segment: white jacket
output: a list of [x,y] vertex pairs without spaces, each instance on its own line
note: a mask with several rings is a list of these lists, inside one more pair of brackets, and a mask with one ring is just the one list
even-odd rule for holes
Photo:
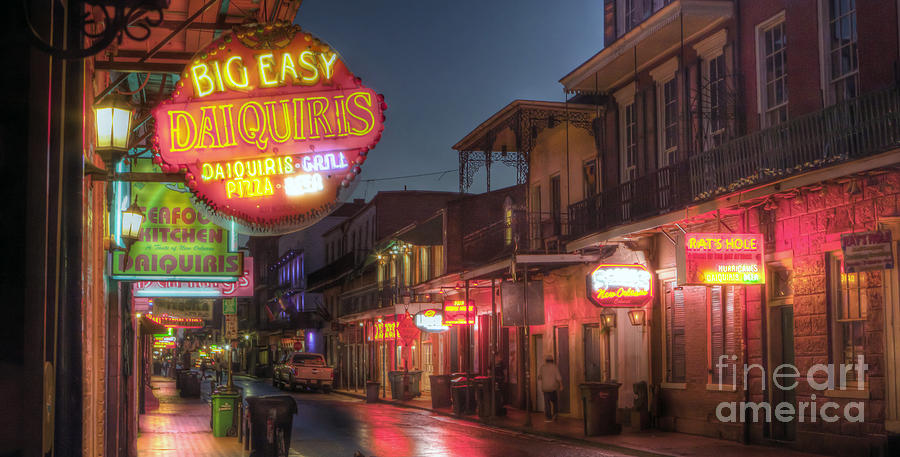
[[561,389],[562,384],[562,380],[560,372],[556,364],[549,362],[545,362],[540,368],[538,376],[538,380],[540,381],[540,387],[543,392],[553,392]]

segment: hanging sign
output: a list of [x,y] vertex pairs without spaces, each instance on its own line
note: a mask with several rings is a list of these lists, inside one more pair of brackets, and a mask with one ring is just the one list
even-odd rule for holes
[[163,298],[157,298],[152,300],[152,308],[154,313],[158,315],[168,315],[174,317],[208,319],[212,319],[214,300],[210,299],[176,298],[165,297]]
[[439,333],[449,330],[448,326],[444,325],[443,320],[443,312],[439,310],[431,309],[423,311],[416,314],[414,318],[415,326],[421,331],[429,333]]
[[477,311],[473,301],[470,300],[467,307],[464,300],[456,300],[454,301],[444,301],[443,318],[443,325],[447,326],[460,325],[473,325],[475,322]]
[[761,234],[688,233],[679,237],[676,251],[677,283],[681,285],[752,285],[765,283],[764,258],[763,252],[764,240]]
[[175,317],[164,314],[160,315],[147,314],[145,317],[158,325],[164,326],[168,328],[186,328],[190,329],[201,328],[204,326],[204,320],[201,318],[190,318]]
[[185,68],[171,98],[155,109],[157,161],[168,171],[185,170],[185,180],[202,206],[215,216],[239,222],[240,231],[250,234],[287,232],[309,226],[328,214],[352,194],[351,186],[369,152],[380,139],[384,124],[386,106],[382,96],[364,85],[348,68],[337,52],[321,41],[293,25],[246,25],[224,34],[198,53]]
[[843,267],[844,273],[854,273],[862,271],[884,269],[894,269],[894,259],[892,249],[892,235],[890,231],[870,231],[868,232],[841,234],[841,245],[843,253]]
[[224,316],[225,320],[224,325],[225,327],[224,332],[224,336],[227,341],[233,340],[238,338],[238,322],[236,314],[226,314]]
[[[112,278],[123,280],[163,280],[234,281],[243,274],[243,253],[230,250],[231,238],[229,231],[215,224],[192,206],[190,191],[183,184],[147,182],[133,182],[130,190],[145,215],[140,232],[140,237],[127,252],[117,251],[112,253]],[[154,167],[146,160],[136,160],[131,171],[153,172]]]
[[226,315],[233,314],[237,314],[237,300],[234,298],[227,298],[222,300],[223,306],[223,314]]
[[253,269],[253,258],[244,256],[243,261],[244,273],[233,282],[214,282],[158,281],[136,281],[132,283],[132,297],[198,297],[202,298],[231,297],[252,297],[254,292]]
[[643,307],[652,300],[652,280],[650,272],[642,265],[637,264],[627,265],[615,265],[609,264],[596,267],[587,277],[587,295],[591,302],[598,306],[605,307],[619,307],[632,308]]

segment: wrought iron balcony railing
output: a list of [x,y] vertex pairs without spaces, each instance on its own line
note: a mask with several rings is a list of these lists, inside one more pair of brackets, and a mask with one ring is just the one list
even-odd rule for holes
[[787,178],[795,175],[852,161],[900,147],[900,89],[893,87],[869,93],[760,131],[734,139],[716,148],[691,155],[688,160],[658,170],[569,206],[569,227],[573,238],[680,209],[690,204],[709,200],[721,195]]

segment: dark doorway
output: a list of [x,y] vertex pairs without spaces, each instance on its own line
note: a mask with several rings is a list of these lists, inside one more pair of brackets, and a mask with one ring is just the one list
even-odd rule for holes
[[603,381],[603,375],[601,351],[602,350],[601,341],[601,327],[597,324],[589,324],[584,326],[584,355],[585,377],[585,382],[598,382]]
[[559,399],[559,412],[566,413],[570,412],[570,394],[569,371],[569,342],[568,327],[555,327],[555,341],[556,357],[562,380],[563,387]]
[[[770,347],[769,351],[770,367],[776,367],[783,364],[794,365],[793,316],[793,310],[791,306],[778,306],[769,308]],[[796,421],[782,422],[775,419],[772,423],[772,438],[776,440],[792,441],[796,439]],[[772,406],[777,405],[782,402],[792,404],[796,410],[796,392],[792,389],[781,389],[773,383],[772,388]],[[790,386],[790,381],[781,381],[782,385]]]

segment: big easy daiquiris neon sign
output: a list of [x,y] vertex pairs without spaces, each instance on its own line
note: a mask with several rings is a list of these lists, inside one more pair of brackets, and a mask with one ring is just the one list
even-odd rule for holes
[[221,36],[197,54],[185,68],[172,96],[153,111],[156,126],[155,161],[167,172],[184,171],[187,184],[197,199],[196,204],[216,216],[234,220],[247,233],[295,230],[310,225],[329,213],[350,195],[351,186],[368,154],[382,136],[386,106],[383,96],[364,86],[332,48],[294,25],[251,25],[240,27]]

